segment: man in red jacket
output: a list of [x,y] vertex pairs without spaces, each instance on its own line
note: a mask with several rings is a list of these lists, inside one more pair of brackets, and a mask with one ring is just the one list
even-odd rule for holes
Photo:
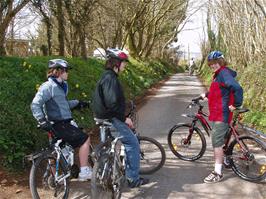
[[212,183],[217,182],[222,180],[223,176],[222,172],[222,168],[224,157],[223,147],[224,143],[224,139],[227,132],[229,128],[229,124],[232,119],[232,111],[237,107],[241,106],[243,101],[243,92],[242,88],[239,84],[235,79],[237,73],[228,67],[223,55],[220,51],[212,51],[208,56],[208,64],[214,72],[213,79],[209,91],[205,94],[200,95],[208,98],[209,112],[210,112],[209,119],[212,123],[212,145],[214,149],[215,168],[204,180],[205,183]]

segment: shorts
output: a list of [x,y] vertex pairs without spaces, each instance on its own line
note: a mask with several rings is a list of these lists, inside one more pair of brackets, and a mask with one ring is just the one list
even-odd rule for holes
[[63,122],[58,122],[53,125],[55,132],[54,132],[57,138],[62,139],[69,144],[74,148],[79,147],[84,144],[87,139],[88,139],[88,135],[86,134],[80,129],[74,126],[69,122],[61,121]]
[[229,124],[228,123],[218,122],[213,122],[211,123],[212,131],[212,144],[213,148],[215,148],[223,146],[224,144],[226,134],[229,128]]

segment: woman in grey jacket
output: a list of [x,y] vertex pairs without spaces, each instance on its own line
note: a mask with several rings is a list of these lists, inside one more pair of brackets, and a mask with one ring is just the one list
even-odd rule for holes
[[88,159],[90,140],[87,134],[86,134],[80,130],[72,118],[71,109],[74,108],[82,108],[88,106],[88,103],[77,100],[67,100],[68,86],[66,81],[68,78],[68,70],[70,69],[69,64],[65,60],[59,59],[54,59],[50,60],[48,65],[49,69],[47,74],[48,80],[41,85],[32,102],[31,107],[32,112],[35,119],[39,122],[40,126],[43,130],[49,131],[53,129],[56,136],[70,144],[73,148],[80,147],[79,152],[80,167],[79,180],[83,181],[91,178],[92,170],[88,164]]

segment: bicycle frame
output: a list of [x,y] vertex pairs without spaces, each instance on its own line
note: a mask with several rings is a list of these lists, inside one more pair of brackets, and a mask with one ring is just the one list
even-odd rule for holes
[[212,130],[208,122],[205,118],[206,117],[208,117],[208,114],[204,113],[203,110],[204,106],[203,106],[197,101],[198,102],[193,102],[186,108],[191,108],[191,106],[193,106],[197,105],[199,108],[196,114],[194,115],[182,114],[182,116],[192,118],[190,133],[190,136],[192,136],[193,130],[195,127],[198,121],[200,121],[200,123],[206,132],[209,137],[210,135],[209,131]]
[[[232,121],[229,125],[228,136],[227,134],[225,140],[225,144],[223,148],[223,149],[226,155],[226,152],[229,146],[231,137],[233,136],[235,140],[236,140],[239,145],[240,149],[243,153],[244,154],[246,155],[247,154],[247,150],[245,144],[241,142],[240,142],[239,138],[240,134],[238,133],[236,129],[236,125],[240,117],[239,115],[238,115],[233,118],[233,123]],[[244,156],[246,157],[242,157],[246,159],[244,160],[248,160],[248,157]]]
[[[56,142],[55,147],[54,146],[57,156],[56,161],[56,165],[55,176],[54,174],[55,180],[56,182],[60,182],[65,179],[69,177],[70,177],[71,173],[69,168],[71,167],[68,163],[64,156],[63,155],[60,147],[59,146],[62,141],[62,139],[61,139]],[[68,171],[67,174],[64,174],[59,176],[59,166],[61,157],[64,157],[62,158],[64,162],[63,162],[62,166],[66,168],[63,169],[66,169]],[[50,165],[50,161],[49,159],[49,163]]]

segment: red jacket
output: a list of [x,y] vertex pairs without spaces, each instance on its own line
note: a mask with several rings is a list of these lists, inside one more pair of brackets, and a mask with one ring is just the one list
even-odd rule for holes
[[234,78],[237,76],[236,72],[232,70],[227,67],[224,66],[215,72],[209,91],[207,95],[208,99],[209,111],[210,112],[209,119],[211,121],[218,121],[226,123],[230,123],[230,122],[232,118],[232,112],[227,108],[231,105],[238,107],[242,105],[243,99],[243,90],[242,88]]

